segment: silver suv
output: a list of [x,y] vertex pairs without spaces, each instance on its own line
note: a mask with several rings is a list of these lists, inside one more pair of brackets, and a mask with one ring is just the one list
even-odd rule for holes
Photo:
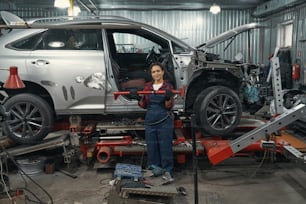
[[[224,135],[232,131],[239,122],[242,111],[242,102],[246,99],[240,93],[243,87],[244,68],[236,63],[226,62],[219,59],[217,55],[207,53],[202,50],[193,48],[180,40],[156,28],[124,18],[111,16],[71,18],[64,18],[40,19],[26,22],[10,13],[2,11],[1,15],[8,28],[0,38],[0,68],[7,68],[13,65],[18,67],[19,74],[27,88],[20,90],[5,90],[9,96],[4,105],[11,114],[4,125],[4,130],[9,137],[19,143],[31,143],[41,140],[52,130],[55,119],[61,115],[112,115],[120,117],[125,115],[131,117],[144,113],[138,106],[136,100],[130,100],[128,95],[114,99],[114,92],[136,89],[141,91],[146,82],[150,81],[150,75],[146,70],[152,62],[159,61],[164,65],[166,78],[178,91],[186,86],[185,97],[176,96],[174,111],[186,114],[196,113],[196,122],[205,133],[217,135]],[[250,24],[239,28],[237,32],[216,38],[204,45],[208,47],[220,40],[224,40],[246,30],[256,28],[258,24]],[[0,70],[0,86],[7,79],[8,72]]]

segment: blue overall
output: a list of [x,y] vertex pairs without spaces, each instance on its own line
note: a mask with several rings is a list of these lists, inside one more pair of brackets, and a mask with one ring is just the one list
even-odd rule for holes
[[153,165],[159,166],[164,169],[172,175],[173,175],[173,154],[172,150],[173,128],[173,120],[170,116],[169,110],[164,107],[164,94],[150,94],[148,97],[147,111],[145,120],[146,136],[147,149],[148,159],[148,166]]

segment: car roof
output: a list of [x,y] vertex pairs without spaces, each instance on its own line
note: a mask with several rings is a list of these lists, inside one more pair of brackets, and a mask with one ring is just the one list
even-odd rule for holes
[[4,22],[6,23],[7,27],[15,28],[23,26],[31,27],[33,26],[37,26],[58,25],[67,25],[74,24],[95,23],[99,23],[112,20],[113,22],[117,20],[119,22],[123,20],[126,22],[132,22],[136,23],[136,22],[130,19],[124,17],[118,16],[104,15],[96,16],[90,15],[92,16],[59,16],[51,17],[35,18],[27,20],[26,21],[22,19],[14,14],[6,11],[0,11],[0,15]]
[[43,29],[54,28],[89,29],[101,28],[122,29],[143,28],[171,40],[184,47],[188,49],[194,49],[186,43],[172,35],[155,27],[123,17],[117,16],[110,16],[106,15],[98,16],[79,16],[75,17],[69,16],[64,16],[41,18],[32,19],[25,21],[12,13],[5,11],[0,11],[1,16],[4,21],[9,28],[18,29]]

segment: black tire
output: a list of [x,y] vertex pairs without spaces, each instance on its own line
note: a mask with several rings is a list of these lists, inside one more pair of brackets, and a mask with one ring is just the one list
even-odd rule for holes
[[242,108],[241,103],[237,94],[232,90],[226,87],[222,86],[213,86],[201,92],[201,93],[197,98],[195,102],[194,108],[196,115],[196,120],[202,131],[207,134],[212,135],[216,135],[223,136],[231,132],[236,128],[239,123],[242,112]]
[[8,118],[4,123],[4,131],[7,136],[17,143],[22,144],[36,144],[44,138],[51,130],[53,126],[53,112],[49,105],[46,101],[39,97],[31,94],[20,94],[10,97],[4,105],[6,109],[10,113]]
[[200,112],[201,104],[203,100],[203,97],[213,90],[216,87],[214,86],[212,87],[210,87],[202,91],[197,97],[193,105],[193,110],[195,114],[195,116],[196,122],[199,127],[201,127],[200,114],[201,116]]

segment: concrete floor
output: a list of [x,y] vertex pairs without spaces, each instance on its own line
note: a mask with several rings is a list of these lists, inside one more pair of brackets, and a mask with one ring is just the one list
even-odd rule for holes
[[[249,157],[231,158],[219,165],[213,167],[203,158],[199,159],[198,180],[198,196],[200,204],[230,204],[234,203],[263,204],[297,204],[306,203],[306,173],[293,162],[261,162]],[[56,170],[53,174],[46,174],[43,172],[32,175],[31,178],[44,188],[52,197],[54,204],[88,204],[113,203],[108,201],[108,196],[112,187],[108,184],[112,179],[114,169],[90,169],[84,164],[75,168],[73,173],[78,178],[72,178]],[[174,204],[189,204],[194,203],[194,186],[193,182],[194,176],[192,169],[192,165],[188,164],[187,167],[176,167],[174,176],[175,182],[167,187],[174,188],[181,186],[185,187],[187,191],[187,196],[177,195],[174,198]],[[45,193],[27,179],[27,184],[24,182],[19,174],[15,172],[10,172],[10,182],[11,188],[22,187],[26,185],[29,190],[33,191],[44,203],[51,203]],[[31,204],[36,202],[27,202]]]

